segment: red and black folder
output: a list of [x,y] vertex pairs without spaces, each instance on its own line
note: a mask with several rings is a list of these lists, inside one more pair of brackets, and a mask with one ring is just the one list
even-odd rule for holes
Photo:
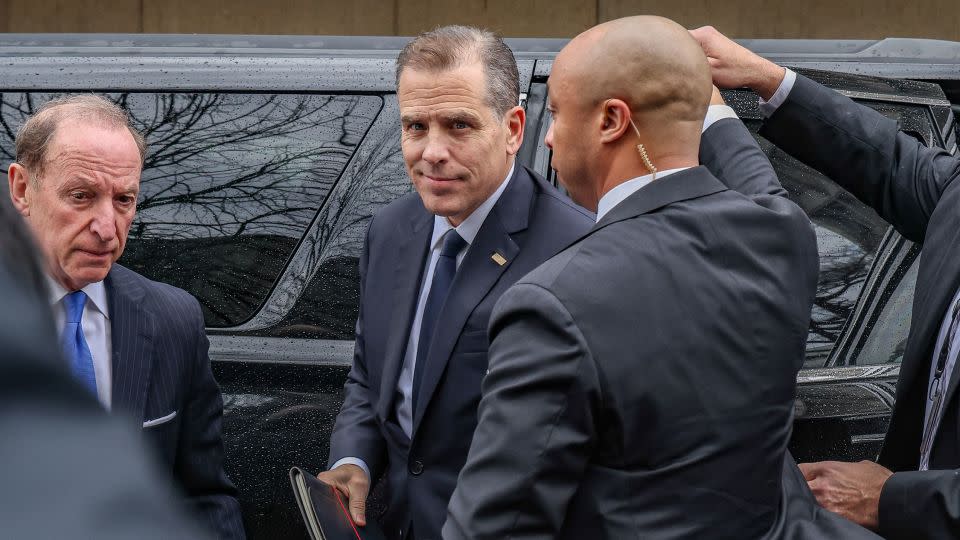
[[362,527],[355,524],[349,514],[347,498],[335,488],[319,480],[313,475],[305,472],[298,467],[293,467],[289,474],[295,498],[311,540],[384,540],[384,535],[375,523],[368,521],[367,525]]

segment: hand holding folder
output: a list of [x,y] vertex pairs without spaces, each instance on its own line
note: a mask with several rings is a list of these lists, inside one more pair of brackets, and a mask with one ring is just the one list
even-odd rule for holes
[[346,498],[335,488],[319,480],[313,475],[305,472],[298,467],[293,467],[289,472],[294,495],[309,534],[312,540],[383,540],[385,537],[377,525],[368,520],[367,525],[362,527],[356,525],[350,517]]

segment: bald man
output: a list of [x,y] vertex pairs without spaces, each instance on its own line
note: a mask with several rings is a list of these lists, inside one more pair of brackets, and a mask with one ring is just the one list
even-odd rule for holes
[[784,196],[769,163],[738,119],[725,118],[707,130],[720,136],[707,152],[726,184],[699,163],[701,135],[712,93],[709,65],[697,42],[680,26],[663,18],[637,17],[607,22],[576,37],[557,55],[548,86],[554,120],[546,137],[560,180],[577,203],[597,212],[598,223],[587,234],[511,287],[498,302],[491,319],[489,371],[483,383],[478,425],[443,528],[444,539],[558,538],[597,539],[650,538],[824,538],[821,530],[797,531],[786,513],[819,520],[807,492],[787,493],[786,484],[803,486],[794,464],[784,460],[790,430],[796,374],[801,364],[818,269],[816,240],[805,214]]

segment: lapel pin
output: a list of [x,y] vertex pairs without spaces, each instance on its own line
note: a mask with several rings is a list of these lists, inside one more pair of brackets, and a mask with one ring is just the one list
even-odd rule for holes
[[491,256],[491,259],[495,262],[500,266],[502,266],[506,264],[507,263],[507,259],[502,255],[498,252],[494,252]]

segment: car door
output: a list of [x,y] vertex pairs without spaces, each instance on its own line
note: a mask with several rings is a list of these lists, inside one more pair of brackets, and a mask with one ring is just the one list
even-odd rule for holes
[[[909,330],[914,288],[922,248],[904,239],[891,227],[887,227],[872,253],[863,260],[870,264],[836,274],[836,263],[843,261],[846,255],[820,242],[821,262],[820,288],[811,326],[822,323],[824,316],[843,321],[838,333],[834,334],[825,361],[816,363],[810,353],[813,339],[808,340],[808,362],[799,375],[794,430],[790,447],[797,461],[876,459],[885,435],[895,400],[896,382]],[[897,121],[900,129],[930,147],[940,147],[955,153],[957,148],[955,120],[948,101],[936,85],[921,82],[884,79],[816,72],[806,74]],[[810,192],[817,193],[822,176],[803,166],[778,149],[766,148],[785,186],[805,184],[805,198],[792,194],[811,217],[818,231],[818,240],[824,238],[818,229],[828,225],[835,231],[858,231],[854,236],[844,232],[844,238],[867,238],[865,231],[871,227],[870,240],[875,239],[876,214],[860,212],[862,202],[856,201],[825,221],[823,207],[811,213]],[[833,309],[842,290],[849,296],[848,286],[858,288],[854,304],[844,301],[842,311]]]
[[[790,448],[798,462],[829,459],[854,460],[875,458],[887,428],[894,401],[895,386],[910,320],[910,309],[920,248],[906,241],[866,205],[822,175],[794,159],[756,133],[761,124],[757,95],[745,90],[724,91],[724,96],[766,152],[788,194],[808,215],[816,232],[820,257],[820,276],[809,330],[804,366],[799,374],[794,427]],[[937,146],[956,151],[956,127],[950,105],[939,87],[929,83],[806,70],[797,70],[898,121],[900,128],[930,146]],[[551,152],[542,141],[549,126],[549,116],[542,111],[550,62],[537,62],[527,115],[537,126],[529,131],[524,144],[534,169],[556,182],[549,165]]]

